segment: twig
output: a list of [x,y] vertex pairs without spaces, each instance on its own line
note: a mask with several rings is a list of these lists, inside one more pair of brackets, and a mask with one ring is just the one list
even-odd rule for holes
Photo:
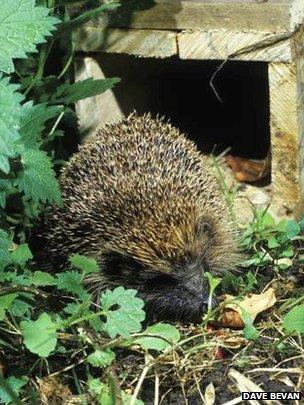
[[150,362],[148,363],[147,363],[142,372],[138,381],[133,394],[131,398],[130,403],[129,405],[135,405],[135,402],[139,393],[141,387],[148,372],[152,365]]
[[155,371],[155,381],[154,398],[154,405],[159,405],[159,377],[156,370]]
[[228,61],[233,59],[237,56],[248,53],[252,51],[269,47],[284,41],[292,37],[297,30],[298,26],[297,29],[291,32],[290,31],[280,34],[271,35],[255,42],[253,44],[247,45],[232,53],[228,55],[226,59],[222,61],[222,62],[213,73],[209,82],[210,86],[214,92],[217,98],[221,102],[223,102],[216,89],[214,83],[215,78],[220,71]]
[[263,372],[269,372],[292,373],[299,374],[303,371],[299,368],[277,368],[273,367],[275,368],[257,368],[250,370],[246,371],[246,373]]

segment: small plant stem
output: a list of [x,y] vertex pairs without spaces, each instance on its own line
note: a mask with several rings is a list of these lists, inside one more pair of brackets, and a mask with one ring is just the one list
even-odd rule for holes
[[40,296],[46,299],[50,296],[46,293],[40,290],[36,289],[32,287],[26,286],[13,286],[11,287],[4,287],[0,288],[0,297],[18,292],[22,292],[31,293],[35,295]]
[[65,112],[63,110],[57,118],[52,128],[49,133],[49,137],[50,136],[53,134],[62,118]]
[[154,405],[159,405],[159,377],[155,369],[155,380],[154,397]]
[[96,318],[100,316],[106,315],[106,313],[103,309],[102,311],[96,312],[96,313],[85,316],[82,317],[75,320],[70,323],[69,320],[65,321],[63,326],[67,327],[68,326],[72,326],[74,325],[82,322],[91,320]]
[[74,58],[74,52],[75,46],[73,40],[72,42],[72,47],[70,55],[66,63],[58,77],[58,79],[61,79],[69,68]]

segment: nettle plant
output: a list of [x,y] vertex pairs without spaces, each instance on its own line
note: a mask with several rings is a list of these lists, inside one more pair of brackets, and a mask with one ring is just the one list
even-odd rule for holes
[[[93,297],[83,288],[83,280],[86,275],[100,270],[95,260],[76,255],[71,258],[71,268],[54,275],[31,270],[28,264],[32,255],[26,242],[29,231],[34,226],[35,220],[50,204],[61,204],[60,191],[56,177],[56,166],[64,162],[57,148],[64,135],[63,127],[77,127],[73,104],[77,101],[103,92],[119,82],[118,78],[98,80],[88,79],[74,84],[72,75],[74,52],[71,31],[88,20],[118,7],[120,3],[89,1],[95,7],[71,19],[67,5],[74,2],[70,0],[11,0],[0,2],[0,162],[0,221],[0,349],[7,354],[24,358],[24,365],[21,370],[8,369],[4,377],[0,372],[0,403],[20,403],[18,397],[29,398],[31,388],[30,377],[38,365],[49,369],[49,362],[58,354],[69,357],[75,348],[73,344],[82,352],[82,362],[87,363],[87,382],[89,395],[103,405],[115,403],[115,397],[109,384],[91,376],[90,367],[103,369],[111,365],[115,357],[114,347],[128,347],[135,344],[145,352],[149,349],[160,351],[168,350],[179,338],[179,333],[173,325],[159,324],[149,327],[141,334],[142,322],[145,317],[143,301],[136,297],[136,291],[119,287],[111,291],[104,292],[92,308]],[[60,70],[54,74],[49,67],[54,56],[59,58],[55,67]],[[128,395],[122,392],[120,395],[124,404],[129,401]],[[99,334],[100,338],[93,340],[90,331]],[[60,302],[59,308],[54,306],[54,301]],[[32,362],[31,369],[25,365]]]

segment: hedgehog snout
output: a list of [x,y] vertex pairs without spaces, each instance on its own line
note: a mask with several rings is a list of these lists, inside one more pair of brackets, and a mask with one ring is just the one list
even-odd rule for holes
[[[202,272],[197,271],[189,273],[189,272],[173,276],[168,276],[166,282],[161,278],[154,279],[153,285],[149,282],[149,287],[139,294],[146,304],[146,308],[148,317],[148,321],[155,320],[182,321],[187,323],[192,322],[198,323],[202,321],[202,317],[208,308],[209,292],[208,284],[203,277]],[[213,299],[212,306],[216,303]]]

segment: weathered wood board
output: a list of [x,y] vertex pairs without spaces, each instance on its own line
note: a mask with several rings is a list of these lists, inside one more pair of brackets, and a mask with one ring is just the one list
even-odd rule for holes
[[178,30],[193,29],[204,29],[204,30],[225,28],[224,29],[239,31],[246,30],[258,30],[268,32],[274,32],[285,31],[290,28],[290,1],[284,1],[251,2],[245,1],[239,2],[231,1],[206,1],[148,0],[137,1],[131,0],[125,0],[119,8],[112,15],[109,22],[112,27],[147,29]]
[[[273,44],[267,46],[267,42],[276,41],[277,35],[269,33],[252,31],[244,32],[229,31],[223,30],[200,31],[194,32],[185,32],[179,33],[177,37],[179,54],[180,59],[223,60],[232,56],[234,60],[275,61],[287,62],[291,61],[291,44],[289,38],[280,40]],[[241,49],[249,49],[246,52],[238,54]],[[283,35],[278,38],[284,38]],[[265,41],[265,45],[261,44]]]
[[129,29],[129,30],[84,26],[81,30],[77,30],[74,35],[75,50],[78,51],[90,52],[103,51],[109,53],[123,53],[145,57],[165,58],[177,54],[177,48],[176,35],[174,32],[157,30],[137,30]]

